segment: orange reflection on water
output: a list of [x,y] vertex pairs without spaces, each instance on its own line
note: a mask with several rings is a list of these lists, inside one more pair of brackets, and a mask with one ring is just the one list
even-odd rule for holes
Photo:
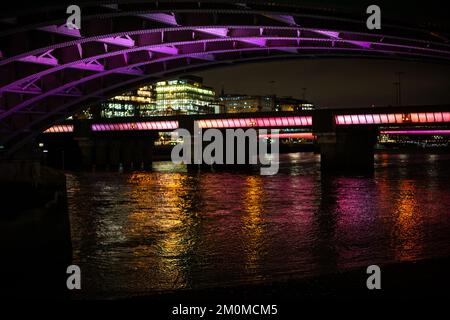
[[258,272],[261,257],[264,252],[264,246],[263,237],[265,220],[262,215],[263,213],[262,200],[264,199],[265,193],[261,176],[248,176],[246,179],[246,187],[244,193],[243,200],[245,211],[242,216],[243,226],[246,238],[245,247],[245,269],[251,273]]
[[423,217],[418,207],[416,196],[417,189],[415,183],[410,180],[402,180],[399,185],[399,192],[397,200],[395,203],[393,212],[394,216],[393,236],[392,238],[395,257],[401,261],[407,261],[416,260],[423,250],[422,242],[423,232],[422,228],[423,224]]
[[[157,279],[158,284],[165,285],[159,289],[174,289],[186,287],[187,279],[183,266],[178,261],[191,250],[194,243],[192,235],[194,223],[193,216],[186,213],[185,208],[191,206],[189,192],[190,188],[186,186],[189,176],[173,173],[163,174],[134,174],[129,178],[133,186],[130,195],[139,203],[139,207],[148,209],[131,212],[128,217],[127,237],[138,239],[145,235],[149,242],[135,247],[133,253],[136,258],[133,268],[144,269],[152,279]],[[157,259],[150,259],[156,253],[163,258]],[[149,194],[154,189],[159,190],[157,195]],[[149,257],[148,261],[141,260],[143,256]],[[153,184],[153,189],[148,187]]]

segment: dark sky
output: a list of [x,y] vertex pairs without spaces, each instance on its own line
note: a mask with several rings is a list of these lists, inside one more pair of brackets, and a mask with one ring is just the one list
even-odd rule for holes
[[315,60],[293,60],[256,63],[210,70],[196,73],[204,78],[205,84],[215,87],[218,93],[223,85],[226,93],[267,94],[274,94],[302,98],[302,88],[306,87],[306,98],[319,106],[326,107],[360,107],[376,105],[394,105],[396,100],[396,92],[393,85],[397,80],[396,72],[405,72],[402,76],[402,99],[404,105],[450,104],[450,65],[443,65],[428,63],[406,62],[387,60],[341,59],[319,59]]

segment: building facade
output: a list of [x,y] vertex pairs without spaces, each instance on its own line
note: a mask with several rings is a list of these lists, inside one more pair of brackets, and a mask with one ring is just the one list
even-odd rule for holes
[[[127,92],[121,95],[112,98],[102,103],[100,113],[100,117],[105,118],[137,116],[135,117],[156,115],[156,104],[157,104],[155,91],[154,89],[154,85],[148,85],[150,86],[145,86],[133,91]],[[95,117],[95,111],[93,111]]]
[[202,78],[193,76],[186,76],[175,80],[163,81],[154,84],[141,87],[135,90],[118,95],[74,116],[79,119],[90,118],[138,117],[186,114],[197,114],[214,113],[216,107],[212,104],[216,101],[214,89],[204,86]]
[[155,85],[156,99],[156,109],[158,113],[162,115],[185,114],[197,114],[214,113],[214,109],[210,106],[215,100],[215,92],[212,88],[204,86],[202,78],[191,76],[188,76],[174,80],[157,82]]
[[263,112],[278,111],[292,111],[312,110],[314,109],[314,105],[306,100],[298,99],[291,97],[264,96],[252,95],[226,94],[228,95],[221,95],[215,104],[223,106],[223,110],[227,113]]
[[74,117],[79,119],[86,118],[142,117],[198,114],[221,113],[236,113],[281,111],[290,112],[314,109],[314,105],[308,101],[289,97],[278,97],[274,95],[258,95],[226,94],[222,93],[216,100],[215,89],[203,85],[203,79],[195,76],[186,76],[174,80],[162,81],[133,90],[114,97],[100,104],[78,114]]
[[297,111],[314,110],[315,106],[310,102],[306,100],[298,99],[291,97],[277,97],[275,101],[275,111],[285,111],[290,112]]
[[226,113],[235,113],[258,112],[273,111],[275,104],[275,97],[273,96],[242,95],[234,94],[221,95],[218,100],[218,104],[223,105],[224,109]]

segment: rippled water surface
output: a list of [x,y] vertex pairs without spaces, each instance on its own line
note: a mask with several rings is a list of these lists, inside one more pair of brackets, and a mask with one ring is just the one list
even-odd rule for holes
[[321,177],[319,157],[309,153],[282,155],[280,174],[273,176],[225,173],[204,173],[192,175],[185,173],[182,167],[167,163],[154,163],[155,171],[150,173],[97,173],[78,175],[68,175],[69,208],[74,252],[74,263],[79,264],[83,273],[84,295],[123,296],[177,288],[202,288],[278,280],[290,277],[298,278],[377,263],[419,260],[425,258],[450,255],[450,155],[376,155],[376,173],[371,177]]

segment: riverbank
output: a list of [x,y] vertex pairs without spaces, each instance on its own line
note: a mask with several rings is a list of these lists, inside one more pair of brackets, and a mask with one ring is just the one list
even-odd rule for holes
[[[112,299],[125,302],[140,301],[146,301],[158,307],[159,310],[180,304],[201,305],[260,303],[281,304],[304,301],[339,300],[408,300],[449,299],[448,290],[450,283],[450,256],[419,261],[381,265],[381,290],[367,290],[366,281],[369,276],[366,272],[366,268],[357,268],[339,273],[324,275],[301,279],[292,279],[270,283],[242,285],[216,288],[178,290],[138,295]],[[96,299],[111,299],[111,297],[103,296]],[[77,301],[80,296],[73,298]]]
[[69,220],[67,208],[66,181],[65,175],[58,171],[29,162],[13,162],[0,165],[2,174],[0,185],[1,194],[4,195],[0,217],[0,247],[2,259],[0,271],[3,276],[1,283],[0,298],[54,299],[68,298],[65,282],[67,266],[71,264],[72,255]]

